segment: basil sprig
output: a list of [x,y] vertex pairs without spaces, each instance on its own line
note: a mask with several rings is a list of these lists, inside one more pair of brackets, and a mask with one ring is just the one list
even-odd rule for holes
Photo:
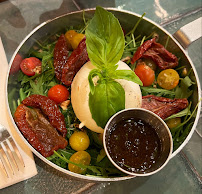
[[[87,28],[85,33],[86,37],[86,43],[88,55],[90,60],[96,69],[91,70],[88,77],[90,88],[89,101],[89,105],[92,117],[95,121],[97,125],[103,128],[110,117],[117,112],[125,108],[125,92],[121,85],[113,79],[125,79],[129,81],[132,81],[142,86],[142,83],[133,71],[129,70],[117,70],[118,66],[117,63],[121,58],[123,54],[125,42],[124,35],[121,27],[117,18],[113,14],[98,6],[96,9],[94,17],[91,20]],[[93,79],[94,77],[98,77],[98,81],[94,84]]]

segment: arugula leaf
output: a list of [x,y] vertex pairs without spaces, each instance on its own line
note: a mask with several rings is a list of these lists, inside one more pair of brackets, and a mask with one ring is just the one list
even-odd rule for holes
[[113,66],[118,63],[123,53],[124,47],[124,35],[121,27],[118,20],[113,14],[108,12],[102,8],[98,6],[96,9],[94,17],[93,17],[88,26],[85,33],[86,37],[86,44],[88,55],[92,64],[98,68],[103,68],[107,69],[108,67]]
[[157,96],[166,96],[170,98],[174,98],[175,96],[175,92],[173,91],[168,90],[159,88],[147,87],[141,87],[142,95],[145,96],[151,94],[155,94]]
[[125,108],[125,92],[121,85],[117,82],[112,80],[108,81],[102,81],[102,82],[95,86],[95,89],[94,94],[89,93],[89,104],[90,110],[93,118],[99,127],[105,128],[104,127],[110,117],[117,112]]
[[53,53],[48,53],[47,55],[43,56],[42,61],[42,71],[44,71],[51,68],[51,66],[53,62],[51,59],[53,58]]
[[20,98],[20,102],[21,102],[27,97],[24,91],[23,92],[23,88],[20,88],[19,92]]
[[175,97],[178,98],[188,98],[192,95],[193,91],[188,88],[193,85],[194,84],[196,84],[190,80],[192,79],[190,79],[187,75],[185,78],[181,79],[181,80],[180,84],[176,87],[175,93]]
[[49,54],[49,51],[43,51],[39,50],[41,51],[34,51],[30,54],[38,58],[42,59],[44,56]]
[[142,20],[143,18],[146,14],[147,13],[143,13],[143,14],[136,23],[134,27],[131,31],[126,34],[126,35],[133,34],[134,34],[134,33],[137,28],[139,24]]
[[[193,116],[194,118],[194,114],[195,114],[199,104],[200,104],[200,102],[202,99],[202,97],[197,104],[193,111],[189,116],[189,118],[187,114],[187,116],[183,122],[184,123],[182,123],[177,126],[173,128],[172,129],[173,134],[174,133],[180,129],[182,127],[190,121],[188,120],[191,120]],[[192,106],[187,107],[189,108],[190,111],[190,107]]]
[[[54,151],[54,153],[52,156],[48,157],[47,158],[47,159],[61,167],[66,169],[68,168],[67,165],[69,163],[84,169],[87,169],[87,175],[90,174],[91,176],[94,175],[102,177],[108,177],[111,175],[124,175],[124,174],[113,166],[110,162],[106,156],[102,161],[104,162],[100,162],[95,166],[89,166],[81,164],[76,163],[69,160],[72,154],[76,152],[75,151],[68,149],[69,150],[65,150],[59,149],[61,150]],[[101,165],[98,164],[103,164]],[[106,161],[103,161],[104,160]],[[106,166],[108,167],[105,167]]]
[[30,84],[32,93],[34,94],[45,95],[44,93],[43,86],[43,75],[37,78],[37,79],[33,81],[34,80],[30,80]]
[[188,106],[187,108],[177,113],[170,116],[163,120],[166,121],[173,118],[182,117],[187,115],[191,115],[190,109]]
[[48,89],[53,86],[57,84],[58,84],[58,80],[56,80],[55,76],[55,72],[53,64],[53,49],[54,44],[48,44],[50,45],[46,47],[48,51],[41,50],[35,53],[41,53],[40,57],[42,57],[42,70],[41,74],[36,74],[33,76],[28,76],[24,74],[20,71],[18,78],[18,81],[21,82],[22,90],[19,91],[20,97],[22,99],[26,96],[26,97],[30,95],[30,94],[34,94],[47,95]]
[[106,153],[104,149],[101,149],[100,152],[97,157],[97,162],[101,162],[104,158],[106,155]]
[[[61,156],[60,153],[59,153],[55,151],[54,150],[54,154],[58,157],[63,161],[67,163],[69,163],[79,167],[83,169],[88,169],[94,173],[100,175],[102,175],[102,169],[101,167],[93,166],[89,166],[81,164],[76,163],[71,161],[65,157],[66,156],[62,154]],[[115,169],[112,170],[116,170],[117,173],[117,170]]]

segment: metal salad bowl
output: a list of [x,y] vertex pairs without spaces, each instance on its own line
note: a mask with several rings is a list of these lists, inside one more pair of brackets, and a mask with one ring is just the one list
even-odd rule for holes
[[[14,62],[15,57],[19,55],[23,58],[27,58],[29,50],[36,45],[36,41],[44,40],[49,39],[57,33],[64,31],[65,28],[69,26],[77,26],[83,23],[83,11],[78,11],[63,15],[54,19],[46,21],[38,26],[29,34],[25,38],[18,47],[13,55],[12,59],[11,59],[7,76],[7,85],[6,90],[7,105],[10,116],[14,126],[16,130],[24,141],[29,147],[35,155],[52,167],[66,174],[82,179],[93,181],[118,181],[132,178],[135,176],[127,175],[121,177],[107,178],[103,178],[92,176],[87,176],[74,173],[60,167],[48,160],[32,147],[29,143],[21,133],[14,121],[12,114],[13,108],[13,101],[19,98],[18,91],[11,95],[12,88],[18,88],[17,85],[12,84],[13,77],[16,77],[10,71]],[[160,26],[152,21],[146,18],[144,18],[140,23],[136,31],[137,34],[143,34],[148,37],[153,31],[159,35],[159,42],[164,45],[165,45],[167,38],[170,37],[169,42],[167,49],[171,51],[175,54],[180,58],[180,63],[184,65],[188,70],[192,69],[191,79],[196,83],[194,86],[194,91],[192,95],[192,111],[199,101],[201,97],[201,89],[199,79],[194,65],[184,49],[188,46],[193,39],[189,38],[189,36],[185,36],[184,32],[180,30],[175,34],[176,40],[173,36]],[[107,10],[113,13],[119,20],[121,25],[126,32],[130,31],[141,16],[137,14],[127,11],[121,11],[117,9],[113,8],[108,8]],[[201,102],[199,102],[195,117],[189,122],[193,122],[191,130],[182,144],[172,153],[171,158],[181,151],[190,139],[195,129],[199,119],[201,106]],[[86,9],[85,12],[85,18],[89,19],[93,17],[95,9]],[[194,35],[196,39],[199,38],[198,35]]]

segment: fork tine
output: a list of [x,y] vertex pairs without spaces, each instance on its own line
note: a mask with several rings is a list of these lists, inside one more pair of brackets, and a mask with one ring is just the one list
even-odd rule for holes
[[25,164],[21,155],[13,139],[11,138],[13,137],[9,137],[8,140],[14,150],[13,154],[17,156],[21,162],[24,167],[25,167]]
[[[7,177],[8,179],[9,177],[9,176],[4,163],[2,159],[1,153],[0,155],[1,167],[1,168],[3,172],[4,172]],[[0,151],[1,151],[1,150],[0,149]]]
[[19,172],[19,168],[17,162],[13,153],[15,152],[11,150],[13,150],[12,146],[11,146],[9,141],[7,140],[4,141],[4,142],[6,149],[6,150],[8,153],[11,159],[12,163],[12,165],[13,163]]
[[1,159],[2,163],[7,175],[8,175],[9,178],[9,172],[13,172],[12,173],[14,176],[14,172],[12,166],[11,168],[11,164],[8,157],[6,152],[4,151],[5,149],[5,147],[2,142],[0,145],[0,151]]
[[5,147],[4,142],[2,142],[1,145],[2,151],[1,149],[2,153],[1,151],[3,158],[3,159],[5,162],[5,166],[7,166],[9,168],[13,175],[14,175],[14,169],[12,165],[11,159],[8,153],[6,146]]

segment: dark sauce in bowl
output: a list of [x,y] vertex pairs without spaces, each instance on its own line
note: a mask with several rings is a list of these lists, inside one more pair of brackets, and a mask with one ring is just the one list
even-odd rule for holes
[[124,170],[134,173],[140,173],[142,174],[147,172],[157,161],[160,157],[162,148],[160,139],[157,134],[155,128],[148,123],[140,119],[134,118],[127,119],[123,119],[116,123],[110,128],[106,137],[106,146],[109,154],[113,161]]

